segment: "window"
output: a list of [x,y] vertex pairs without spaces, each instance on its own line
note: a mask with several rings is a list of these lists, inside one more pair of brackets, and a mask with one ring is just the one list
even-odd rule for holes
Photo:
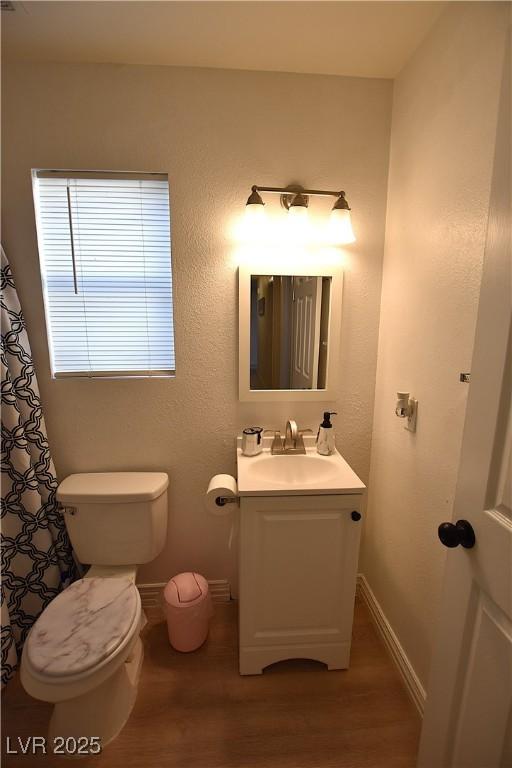
[[162,174],[98,173],[33,170],[33,186],[52,373],[54,377],[77,376],[174,376],[175,366],[168,178]]

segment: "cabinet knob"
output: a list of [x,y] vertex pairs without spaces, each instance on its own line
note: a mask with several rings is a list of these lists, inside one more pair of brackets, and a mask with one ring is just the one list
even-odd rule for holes
[[357,522],[358,521],[361,519],[361,513],[357,511],[353,511],[352,510],[351,515],[352,520]]

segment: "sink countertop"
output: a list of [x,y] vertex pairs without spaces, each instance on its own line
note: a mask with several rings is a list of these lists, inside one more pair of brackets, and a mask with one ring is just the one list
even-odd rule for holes
[[317,453],[314,436],[304,436],[306,454],[284,455],[271,455],[270,450],[271,439],[264,437],[263,452],[253,457],[242,456],[240,437],[237,440],[238,492],[240,496],[311,495],[363,494],[367,488],[338,451],[330,456],[322,456]]

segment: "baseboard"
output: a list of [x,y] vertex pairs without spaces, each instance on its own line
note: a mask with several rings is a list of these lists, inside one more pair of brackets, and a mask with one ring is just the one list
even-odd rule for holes
[[[166,582],[159,583],[137,584],[140,595],[143,608],[152,608],[161,606],[162,593],[165,586]],[[223,579],[213,580],[208,581],[209,589],[213,602],[228,602],[231,598],[231,590],[229,582]]]
[[358,591],[368,608],[373,621],[386,647],[402,678],[409,694],[421,717],[423,717],[426,698],[426,693],[414,670],[414,669],[383,611],[363,574],[358,574]]
[[225,579],[220,579],[216,580],[208,580],[209,589],[213,602],[227,602],[232,599],[231,592],[231,584]]

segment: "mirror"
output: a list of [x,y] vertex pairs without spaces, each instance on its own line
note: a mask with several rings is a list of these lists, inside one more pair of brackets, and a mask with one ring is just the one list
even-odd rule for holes
[[329,271],[320,269],[311,275],[307,269],[293,269],[294,274],[269,270],[251,270],[245,266],[240,268],[239,342],[240,346],[240,400],[332,400],[335,396],[333,389],[338,359],[341,317],[341,272],[333,270],[332,265]]
[[325,276],[259,275],[251,275],[250,292],[250,390],[309,390],[326,388],[327,359],[331,278]]

